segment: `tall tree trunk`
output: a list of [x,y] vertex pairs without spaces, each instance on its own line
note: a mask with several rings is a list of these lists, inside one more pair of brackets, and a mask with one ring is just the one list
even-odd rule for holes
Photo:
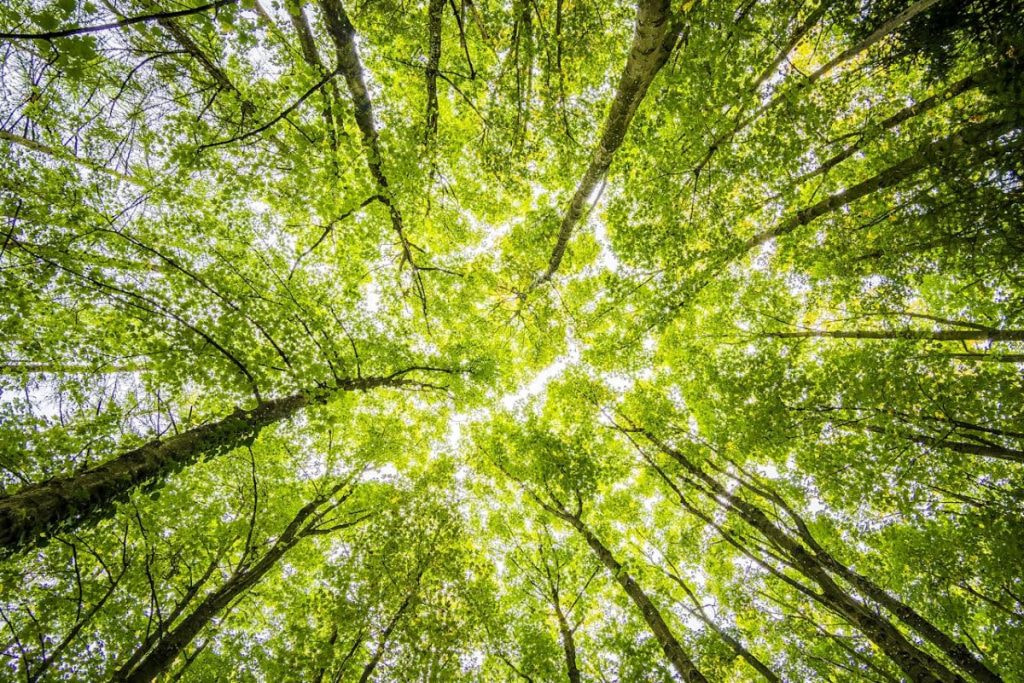
[[749,474],[737,466],[746,478],[738,478],[744,488],[782,508],[793,522],[798,536],[812,552],[815,558],[828,570],[840,577],[862,594],[887,610],[907,626],[913,629],[923,638],[937,647],[956,665],[980,683],[1002,683],[1002,678],[988,668],[963,645],[944,632],[915,610],[866,577],[838,560],[818,542],[803,518],[779,493],[767,485],[751,482]]
[[389,639],[402,617],[408,609],[419,590],[423,574],[426,568],[425,566],[417,572],[413,586],[406,594],[402,602],[382,632],[370,660],[365,666],[359,679],[359,683],[367,683],[378,665],[385,652]]
[[403,242],[403,247],[406,248],[403,219],[392,199],[388,179],[383,169],[383,162],[373,105],[365,80],[363,68],[355,42],[356,32],[340,0],[320,0],[320,5],[328,32],[335,43],[338,67],[345,79],[354,108],[354,114],[365,148],[367,165],[384,198],[382,202],[388,206],[393,228]]
[[586,203],[609,168],[614,154],[622,144],[632,119],[654,78],[667,61],[678,37],[679,27],[672,19],[668,0],[639,0],[637,4],[635,30],[632,45],[605,123],[600,140],[562,220],[556,242],[550,257],[547,269],[537,277],[531,287],[548,282],[558,269],[573,231],[582,216]]
[[645,430],[638,430],[660,450],[681,465],[684,470],[706,487],[705,493],[723,509],[734,513],[755,529],[777,549],[787,557],[788,564],[816,584],[821,591],[819,599],[834,610],[860,631],[895,663],[912,682],[919,683],[962,683],[964,679],[950,670],[931,655],[912,644],[901,631],[886,618],[847,592],[834,581],[822,562],[802,544],[772,522],[760,508],[733,494],[718,481],[692,462],[681,452],[667,445]]
[[[298,37],[303,58],[320,76],[326,76],[329,72],[317,48],[312,29],[301,5],[297,0],[286,0],[285,5],[290,21],[295,32]],[[340,95],[335,81],[333,79],[323,91],[324,107],[322,114],[333,150],[337,144],[336,122],[334,117],[335,103],[340,101]]]
[[1009,329],[1005,330],[916,330],[912,329],[896,330],[874,330],[856,329],[854,330],[803,330],[766,333],[762,336],[773,338],[826,338],[849,339],[893,340],[938,341],[1024,341],[1024,330]]
[[[860,199],[879,191],[894,187],[923,171],[962,155],[966,162],[973,164],[1006,152],[1006,147],[988,144],[1014,128],[1015,124],[1008,118],[998,118],[968,126],[943,138],[920,145],[912,154],[903,160],[854,185],[798,210],[777,224],[754,235],[746,240],[734,237],[713,256],[699,263],[696,274],[670,294],[675,300],[668,310],[678,310],[713,281],[719,272],[751,251],[774,239],[787,235],[823,216],[843,208]],[[779,333],[789,336],[815,336],[807,333]]]
[[567,522],[584,538],[595,554],[639,610],[673,668],[686,683],[707,683],[707,680],[686,653],[657,608],[642,588],[594,533],[587,527],[578,514],[574,514],[560,507],[555,507],[535,497],[542,507]]
[[[346,494],[332,505],[324,506],[348,484],[344,482],[332,488],[328,493],[313,500],[301,508],[269,550],[255,564],[239,566],[226,583],[206,597],[197,608],[156,642],[143,658],[133,657],[131,661],[137,662],[133,667],[125,666],[115,673],[113,679],[127,683],[147,683],[168,670],[178,656],[182,654],[202,630],[229,605],[255,585],[273,568],[283,555],[304,537],[319,532],[315,527],[321,517],[346,499]],[[357,524],[361,519],[349,523],[332,526],[331,531]]]
[[928,446],[934,448],[941,448],[950,450],[954,452],[974,455],[1024,463],[1024,451],[991,444],[982,444],[944,439],[921,434],[894,432],[882,428],[869,425],[861,425],[864,430],[885,435],[893,434],[917,444]]
[[788,234],[797,228],[868,195],[894,186],[927,168],[948,161],[950,157],[969,149],[976,159],[982,159],[994,153],[990,148],[980,148],[984,143],[992,141],[1016,126],[1010,119],[996,119],[972,125],[940,139],[920,145],[912,155],[857,184],[798,211],[777,225],[752,237],[741,246],[739,253],[730,260],[742,255],[774,238]]
[[0,549],[10,552],[21,550],[35,541],[42,533],[60,528],[66,530],[78,527],[94,519],[137,486],[161,480],[174,469],[191,464],[202,455],[212,456],[223,453],[253,440],[263,428],[292,416],[308,404],[326,401],[333,394],[341,391],[364,390],[388,386],[396,387],[415,383],[400,377],[406,370],[390,376],[340,380],[334,387],[313,394],[299,393],[263,402],[250,410],[239,409],[218,421],[206,424],[165,439],[156,439],[78,474],[29,485],[8,496],[0,497]]
[[428,11],[428,60],[425,72],[426,84],[426,109],[424,142],[429,148],[437,131],[438,121],[437,80],[441,55],[442,41],[442,24],[444,5],[445,0],[430,0]]
[[[1000,70],[992,69],[986,71],[973,73],[954,83],[942,91],[906,107],[871,127],[879,131],[890,130],[912,118],[919,116],[935,108],[953,98],[984,83],[994,80],[1000,74]],[[816,168],[803,174],[794,180],[792,185],[798,185],[826,173],[861,150],[866,140],[871,141],[876,137],[868,134],[870,130],[864,130],[860,135],[858,141],[849,145],[822,163]]]
[[426,293],[420,270],[414,257],[414,251],[422,251],[410,241],[406,234],[403,216],[394,200],[393,194],[383,167],[383,159],[379,142],[379,133],[375,119],[372,101],[367,87],[363,68],[356,45],[356,32],[340,0],[319,0],[326,28],[335,46],[339,70],[344,76],[354,109],[355,119],[361,134],[368,168],[380,190],[380,202],[388,208],[393,230],[398,237],[401,247],[401,265],[407,265],[412,269],[415,288],[425,317],[427,313]]
[[886,609],[902,622],[938,648],[958,667],[980,683],[1002,683],[1002,678],[987,667],[962,644],[954,640],[911,607],[896,598],[866,577],[854,571],[844,564],[839,562],[814,541],[807,527],[801,523],[801,535],[805,537],[819,559],[825,566],[853,586],[861,593]]
[[560,635],[566,664],[567,676],[569,683],[580,683],[581,679],[577,661],[577,652],[573,632],[565,616],[559,607],[556,611],[559,624]]
[[781,679],[756,656],[746,648],[743,644],[715,622],[712,618],[708,616],[692,591],[683,579],[676,573],[663,569],[662,570],[667,576],[683,589],[693,605],[693,609],[689,611],[711,629],[740,657],[760,673],[763,678],[771,683],[781,683]]

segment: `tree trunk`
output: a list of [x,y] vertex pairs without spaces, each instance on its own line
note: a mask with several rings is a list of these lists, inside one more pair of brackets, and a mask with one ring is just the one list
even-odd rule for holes
[[614,154],[622,144],[631,122],[653,79],[668,60],[679,33],[678,27],[671,17],[668,0],[638,0],[635,29],[632,45],[605,123],[601,137],[586,171],[577,188],[561,223],[559,233],[546,270],[536,278],[531,287],[535,287],[550,280],[559,267],[573,230],[581,218],[586,203],[609,168]]
[[426,109],[424,142],[429,147],[437,131],[438,125],[437,79],[441,55],[442,41],[442,24],[444,5],[444,0],[430,0],[428,11],[428,35],[429,41],[427,66],[425,71],[426,85]]
[[577,655],[573,631],[568,622],[559,605],[556,604],[556,614],[559,624],[560,635],[566,662],[567,676],[569,683],[580,683],[581,679],[577,661]]
[[399,607],[381,634],[370,661],[366,664],[359,679],[359,683],[367,683],[385,653],[388,640],[419,590],[425,567],[417,573],[413,587],[408,591]]
[[924,169],[943,162],[966,149],[982,159],[991,151],[979,148],[983,143],[994,140],[1016,126],[1012,121],[998,119],[972,125],[943,138],[919,146],[914,154],[873,176],[855,185],[800,210],[779,224],[752,237],[743,244],[737,256],[744,254],[770,240],[787,234],[799,227],[810,223],[817,218],[836,210],[872,193],[894,186]]
[[804,520],[778,493],[766,487],[754,487],[747,481],[743,481],[744,487],[780,506],[793,521],[798,534],[819,562],[828,570],[839,576],[861,593],[883,607],[905,624],[945,653],[949,660],[980,683],[1002,683],[1002,678],[988,668],[963,645],[944,632],[911,607],[898,599],[867,577],[856,572],[845,564],[840,562],[817,541]]
[[988,457],[1015,462],[1024,462],[1024,451],[1004,447],[997,445],[990,445],[956,441],[919,434],[911,434],[889,431],[882,428],[869,425],[862,425],[865,430],[874,433],[885,435],[895,435],[915,443],[935,448],[944,448],[954,452]]
[[1024,330],[915,330],[911,329],[899,330],[858,330],[802,330],[786,332],[775,332],[765,333],[764,337],[777,338],[825,338],[848,339],[898,340],[933,341],[1024,341]]
[[686,683],[708,683],[706,678],[687,655],[656,607],[641,587],[617,560],[609,549],[590,530],[578,516],[547,504],[541,503],[544,508],[570,524],[581,534],[601,562],[612,575],[637,607],[674,669]]
[[[945,90],[906,107],[876,124],[874,128],[881,131],[889,130],[911,119],[929,111],[951,99],[981,84],[994,79],[992,72],[978,72],[967,76],[953,84]],[[826,173],[862,149],[868,131],[864,131],[857,142],[849,145],[814,169],[798,177],[792,185],[798,185]]]
[[911,607],[900,601],[866,577],[857,573],[822,550],[816,554],[826,567],[841,577],[863,594],[895,615],[898,619],[945,653],[954,664],[980,683],[1002,683],[1002,678],[988,668],[979,660],[962,644],[954,640]]
[[0,549],[14,553],[28,546],[44,532],[76,528],[93,519],[139,485],[159,481],[176,468],[192,464],[198,457],[219,455],[254,439],[264,427],[290,417],[312,402],[322,402],[335,392],[410,384],[397,375],[343,380],[334,387],[314,395],[299,393],[263,402],[251,410],[238,409],[223,419],[197,427],[165,439],[156,439],[78,474],[29,485],[10,495],[0,498]]
[[[326,495],[317,498],[300,509],[271,548],[254,565],[240,567],[225,584],[207,596],[198,607],[160,639],[144,657],[131,659],[139,662],[132,668],[125,666],[114,675],[113,680],[128,683],[147,683],[166,671],[202,630],[230,604],[256,584],[272,569],[283,555],[308,533],[316,522],[320,508],[347,484],[338,484]],[[358,520],[343,526],[355,524]]]
[[860,631],[895,663],[912,682],[919,683],[963,683],[964,679],[951,671],[928,653],[916,647],[886,618],[855,598],[836,584],[822,563],[799,542],[773,523],[760,508],[731,493],[719,482],[694,464],[681,452],[668,446],[646,431],[641,432],[664,453],[676,461],[689,473],[705,485],[712,500],[725,510],[733,512],[755,529],[777,549],[789,558],[786,563],[819,586],[821,592],[820,599]]
[[[329,72],[317,48],[312,29],[301,5],[297,0],[286,0],[285,5],[291,24],[298,37],[303,58],[320,76],[326,76]],[[335,103],[341,99],[335,80],[331,80],[328,88],[323,89],[324,107],[322,114],[333,149],[337,143],[337,137],[336,126],[334,117]]]

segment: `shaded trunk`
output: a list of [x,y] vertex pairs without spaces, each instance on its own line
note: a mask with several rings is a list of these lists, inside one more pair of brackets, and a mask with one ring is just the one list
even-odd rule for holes
[[[241,565],[224,585],[206,596],[199,606],[159,640],[143,658],[132,657],[139,662],[132,668],[124,666],[114,675],[113,680],[128,683],[147,683],[168,670],[178,656],[182,654],[202,630],[234,601],[259,582],[276,564],[284,554],[306,535],[317,532],[312,528],[323,513],[320,508],[347,484],[338,484],[326,495],[315,499],[301,508],[269,550],[253,565]],[[356,524],[358,520],[344,525],[337,525],[331,529],[337,529]]]
[[224,552],[220,552],[213,559],[202,576],[196,582],[192,583],[167,617],[157,628],[148,634],[141,644],[127,661],[121,665],[120,671],[129,672],[135,668],[152,648],[165,634],[164,625],[173,625],[207,582],[219,565]]
[[405,596],[403,601],[382,632],[370,660],[365,666],[359,679],[359,683],[367,683],[372,675],[384,654],[390,637],[402,617],[409,607],[418,592],[425,567],[417,573],[413,587]]
[[[789,39],[773,60],[758,76],[746,90],[749,96],[756,96],[758,91],[767,80],[776,73],[779,67],[789,56],[792,51],[810,30],[814,27],[824,14],[827,6],[823,5],[809,14],[805,19],[791,35]],[[704,155],[691,171],[695,178],[698,178],[720,146],[727,143],[740,129],[750,121],[742,118],[742,113],[733,128],[714,138]]]
[[982,159],[993,153],[991,149],[975,149],[984,143],[993,140],[1016,127],[1012,121],[998,119],[969,126],[946,137],[919,146],[915,153],[900,162],[857,184],[800,210],[779,224],[752,237],[742,245],[737,256],[744,254],[774,238],[788,234],[797,228],[870,194],[896,185],[926,168],[946,162],[952,157],[966,150],[972,151],[977,159]]
[[400,237],[405,233],[401,215],[391,201],[388,180],[384,172],[378,132],[371,99],[366,84],[363,67],[355,43],[356,32],[340,0],[319,0],[328,32],[335,43],[338,67],[345,79],[353,106],[355,119],[361,134],[366,156],[367,165],[373,178],[384,194],[393,224],[393,228]]
[[29,485],[10,495],[0,498],[0,550],[18,551],[33,543],[41,534],[60,528],[66,530],[75,528],[97,517],[139,485],[159,481],[176,469],[192,464],[201,456],[212,457],[254,440],[263,428],[292,416],[310,403],[323,402],[333,393],[352,390],[365,390],[385,386],[400,386],[410,382],[395,376],[341,380],[335,387],[315,395],[300,393],[263,402],[250,410],[238,409],[220,420],[197,427],[165,439],[156,439],[101,464],[74,475]]
[[426,116],[424,142],[429,146],[437,131],[438,123],[437,79],[441,55],[442,41],[442,24],[444,4],[445,0],[430,0],[428,11],[428,35],[429,39],[428,54],[428,60],[425,72],[426,84]]
[[[994,444],[981,444],[969,442],[953,441],[946,439],[919,434],[912,434],[895,432],[895,435],[921,445],[937,448],[943,448],[959,453],[988,457],[1015,462],[1024,462],[1024,451],[1008,448]],[[894,433],[882,428],[863,424],[864,429],[870,432],[885,435]]]
[[849,339],[901,340],[936,341],[1024,341],[1024,330],[903,330],[858,330],[804,330],[767,333],[763,336],[774,338],[826,338]]
[[379,132],[375,121],[372,101],[367,88],[363,68],[356,45],[356,32],[340,0],[319,0],[327,31],[335,45],[339,72],[343,73],[354,109],[354,115],[361,134],[368,168],[380,190],[380,202],[387,207],[393,229],[401,245],[401,265],[409,265],[413,271],[416,290],[426,318],[426,293],[414,255],[414,251],[422,251],[411,242],[405,233],[404,219],[395,202],[386,176],[383,169],[383,160],[379,142]]
[[[866,577],[839,562],[816,543],[808,533],[808,541],[818,558],[824,565],[856,588],[859,592],[873,600],[894,615],[902,622],[938,648],[958,667],[980,683],[1002,683],[1002,677],[989,669],[962,644],[954,640],[911,607],[896,598]],[[807,526],[803,526],[801,531],[807,531]]]
[[556,615],[558,619],[560,635],[561,640],[566,663],[567,677],[570,683],[580,683],[581,679],[577,661],[576,647],[574,638],[573,631],[568,622],[560,607],[556,603]]
[[941,650],[953,663],[980,683],[1002,683],[1001,677],[989,669],[965,647],[929,621],[922,615],[865,576],[858,573],[845,564],[838,561],[835,557],[819,544],[801,515],[796,512],[781,495],[770,488],[760,485],[754,486],[749,480],[741,479],[742,486],[782,508],[793,522],[799,537],[813,553],[815,558],[828,570],[842,578],[859,592],[887,610],[907,626],[915,630],[918,634]]
[[149,188],[146,183],[133,175],[127,175],[118,171],[107,164],[77,156],[71,151],[61,147],[53,147],[4,130],[0,130],[0,139],[32,151],[44,154],[59,160],[65,160],[90,170],[105,173],[115,178],[129,182],[143,188]]
[[24,487],[15,493],[0,499],[0,546],[8,550],[19,550],[34,541],[40,534],[60,528],[67,529],[76,527],[111,505],[138,485],[161,479],[175,468],[193,463],[201,455],[226,451],[255,437],[263,427],[293,415],[310,401],[305,394],[296,394],[262,403],[250,411],[238,410],[221,420],[194,428],[166,439],[156,439],[101,464],[69,477],[53,479]]
[[531,287],[535,287],[550,280],[558,269],[573,231],[583,214],[585,205],[610,167],[613,156],[622,144],[631,122],[653,79],[668,60],[679,33],[678,27],[671,17],[668,0],[638,0],[635,29],[632,45],[605,123],[600,141],[563,217],[547,269],[537,277]]
[[842,589],[829,574],[822,562],[799,542],[773,523],[760,508],[731,493],[716,479],[694,464],[682,453],[661,442],[648,432],[641,432],[664,453],[681,465],[683,469],[707,487],[706,493],[724,510],[733,512],[755,529],[773,546],[787,558],[787,563],[817,585],[821,592],[819,599],[860,631],[895,663],[912,682],[919,683],[961,683],[964,679],[951,671],[928,653],[916,647],[886,618]]
[[[1005,153],[1006,147],[986,145],[1015,128],[1017,124],[1005,119],[997,119],[972,125],[943,138],[919,146],[912,155],[859,183],[795,212],[778,224],[747,239],[734,238],[720,250],[721,257],[705,259],[694,277],[673,292],[674,303],[669,307],[669,311],[678,310],[713,281],[717,274],[738,259],[773,239],[787,235],[802,226],[809,224],[818,218],[843,208],[864,197],[895,186],[913,177],[922,170],[945,163],[966,151],[965,160],[974,163]],[[816,335],[807,332],[785,334],[795,337]]]
[[[326,76],[329,72],[317,48],[312,29],[302,7],[297,0],[286,0],[285,5],[292,26],[299,39],[301,52],[304,60],[322,76]],[[334,104],[341,99],[335,81],[331,80],[328,89],[323,90],[324,106],[322,114],[332,146],[335,147],[337,143],[337,135],[334,117]]]
[[688,683],[707,683],[707,680],[685,652],[659,611],[641,587],[601,541],[583,522],[579,516],[541,502],[544,508],[570,524],[584,538],[595,554],[636,606],[674,669],[682,679]]
[[[953,84],[945,90],[906,107],[873,126],[880,131],[890,130],[912,118],[918,116],[931,110],[951,99],[994,78],[990,73],[979,72],[970,75]],[[798,177],[793,183],[795,185],[803,183],[815,177],[826,173],[861,150],[863,146],[863,140],[866,136],[866,130],[861,136],[861,140],[854,144],[849,145],[814,169]]]
[[984,362],[1011,363],[1017,364],[1024,363],[1024,354],[975,353],[949,353],[947,354],[937,354],[943,357],[954,358],[958,360]]

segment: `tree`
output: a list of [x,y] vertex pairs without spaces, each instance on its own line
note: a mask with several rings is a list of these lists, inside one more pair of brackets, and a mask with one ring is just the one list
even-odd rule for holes
[[1024,681],[1024,305],[1023,29],[1020,0],[619,0],[353,1],[336,0],[11,0],[0,7],[0,643],[2,680],[611,681]]

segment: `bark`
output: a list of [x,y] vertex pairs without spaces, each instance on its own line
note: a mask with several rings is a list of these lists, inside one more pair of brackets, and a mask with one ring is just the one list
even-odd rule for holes
[[[817,218],[843,207],[869,194],[892,187],[926,168],[943,163],[964,150],[971,150],[1002,135],[1017,126],[1011,121],[998,119],[969,126],[944,138],[921,145],[912,155],[872,177],[800,210],[779,224],[754,236],[741,246],[740,254],[744,254],[774,238],[788,234],[800,226],[807,225]],[[994,153],[990,148],[975,151],[976,157],[980,159]]]
[[366,85],[363,68],[355,43],[356,32],[340,0],[319,0],[327,30],[336,48],[338,70],[343,74],[354,108],[355,119],[361,134],[368,167],[372,176],[380,189],[381,201],[388,209],[393,229],[399,240],[402,252],[402,264],[407,264],[413,269],[418,296],[426,314],[426,295],[413,254],[417,249],[406,236],[402,214],[395,203],[384,171],[378,132],[374,116],[373,105]]
[[[921,115],[991,79],[988,73],[978,72],[968,76],[953,84],[945,90],[906,107],[876,124],[875,128],[880,131],[890,130],[912,118]],[[826,173],[862,149],[864,134],[861,133],[862,140],[854,144],[849,145],[814,169],[800,176],[794,181],[794,185],[803,183],[818,176]]]
[[[284,4],[293,28],[298,37],[303,58],[310,66],[323,77],[330,73],[318,51],[312,29],[304,12],[297,0],[289,0]],[[331,80],[328,89],[323,90],[324,106],[322,113],[333,148],[337,143],[337,135],[334,117],[334,103],[340,101],[340,96],[335,81]]]
[[128,683],[147,683],[166,671],[208,624],[220,614],[237,598],[241,596],[260,581],[276,564],[285,553],[310,532],[323,513],[322,507],[347,484],[340,484],[332,489],[329,494],[315,499],[300,509],[271,548],[254,564],[240,567],[225,584],[208,595],[197,608],[172,629],[131,669],[124,667],[115,674],[113,680]]
[[[336,48],[338,67],[345,79],[354,108],[354,114],[365,148],[367,164],[373,178],[386,195],[390,196],[388,180],[383,170],[379,136],[373,110],[373,105],[366,85],[363,68],[356,47],[355,40],[356,32],[340,0],[320,0],[320,4],[327,28]],[[399,235],[403,235],[402,217],[388,201],[394,228]]]
[[861,593],[871,599],[894,615],[902,622],[938,648],[958,667],[980,683],[1002,683],[1002,678],[987,667],[968,650],[966,646],[954,640],[911,607],[896,598],[866,577],[854,571],[844,564],[839,562],[816,543],[811,536],[810,541],[818,557],[828,569],[840,576]]
[[420,569],[415,578],[414,585],[405,595],[403,601],[382,632],[379,638],[373,654],[370,660],[365,666],[358,683],[367,683],[385,653],[388,640],[404,614],[408,609],[419,590],[425,567]]
[[706,625],[710,628],[740,657],[753,667],[763,678],[771,683],[781,683],[781,679],[737,639],[708,616],[692,591],[682,578],[674,573],[663,569],[664,573],[678,585],[682,588],[694,606],[691,612]]
[[164,625],[173,625],[206,584],[218,567],[224,553],[221,549],[208,565],[202,576],[195,582],[190,584],[184,595],[177,602],[172,610],[163,622],[159,623],[157,628],[150,632],[140,645],[125,663],[121,665],[121,671],[132,671],[165,633]]
[[823,563],[801,543],[771,521],[760,508],[731,493],[716,479],[694,464],[681,452],[660,441],[652,434],[641,430],[645,437],[660,450],[681,465],[683,469],[706,487],[705,493],[724,510],[733,512],[761,534],[773,547],[784,555],[788,564],[818,586],[820,591],[819,599],[861,632],[894,662],[910,680],[916,683],[962,683],[965,679],[951,671],[931,655],[913,645],[900,630],[882,615],[847,592],[835,582]]
[[[163,18],[158,21],[159,25],[184,49],[195,59],[210,76],[220,89],[230,91],[238,97],[243,106],[243,112],[247,111],[254,112],[256,107],[242,95],[240,91],[231,81],[223,70],[208,56],[183,27],[177,24],[173,19]],[[155,7],[155,3],[149,2],[148,5]]]
[[638,0],[635,30],[631,48],[597,146],[562,220],[557,239],[546,270],[536,278],[531,288],[549,281],[559,268],[572,233],[582,216],[587,202],[608,170],[615,153],[622,144],[630,124],[652,81],[667,61],[675,44],[679,31],[678,24],[671,18],[668,0]]
[[941,341],[1024,341],[1024,330],[1009,329],[1005,330],[915,330],[911,329],[897,330],[873,330],[856,329],[852,330],[802,330],[786,332],[771,332],[764,335],[773,338],[825,338],[848,339],[886,340]]
[[822,546],[817,541],[804,520],[776,491],[759,486],[755,486],[748,480],[740,480],[744,487],[779,505],[792,520],[799,536],[825,568],[839,576],[861,593],[883,607],[905,624],[945,653],[948,658],[962,670],[970,674],[972,678],[980,683],[1002,683],[1002,678],[983,664],[963,645],[955,640],[915,610],[866,577],[838,560]]
[[[202,48],[192,37],[187,30],[172,18],[161,18],[157,22],[201,67],[212,79],[217,86],[218,90],[232,92],[239,103],[241,111],[241,125],[245,124],[247,118],[255,114],[258,110],[256,104],[244,95],[242,91],[231,81],[227,74]],[[280,154],[286,155],[291,151],[276,135],[272,135],[268,138]],[[158,5],[152,0],[143,0],[145,5],[155,9]]]
[[147,370],[147,364],[140,363],[119,365],[115,364],[100,364],[96,365],[71,363],[51,362],[9,361],[0,363],[0,375],[17,376],[25,374],[85,374],[89,375],[102,374],[129,373]]
[[428,60],[425,72],[426,84],[426,119],[424,141],[429,146],[437,131],[438,123],[437,80],[442,48],[442,26],[443,12],[445,0],[430,0],[428,11],[428,31],[429,41]]
[[[958,453],[974,455],[1024,463],[1024,451],[1009,448],[993,444],[983,444],[955,441],[921,434],[903,433],[896,432],[896,435],[918,444],[936,448],[944,448]],[[871,432],[881,434],[890,434],[894,432],[865,424],[864,429]]]
[[941,0],[918,0],[897,15],[886,21],[877,29],[859,43],[851,47],[834,58],[814,72],[808,79],[812,83],[828,73],[837,66],[864,52],[901,27],[917,16],[929,9]]
[[1014,364],[1024,363],[1024,354],[975,353],[950,353],[946,354],[938,354],[944,357],[968,361],[1010,363],[1016,363]]
[[[867,50],[918,15],[936,4],[940,0],[919,0],[896,16],[882,24],[879,28],[863,40],[847,49],[798,83],[793,90],[797,92],[808,88],[837,67]],[[729,142],[743,130],[758,120],[766,113],[791,97],[793,93],[784,91],[776,95],[745,118],[739,119],[732,129],[714,140],[706,155],[693,171],[698,174],[715,152]],[[788,50],[782,57],[788,56]],[[805,26],[804,31],[810,28]]]
[[586,526],[580,517],[565,510],[545,503],[538,498],[538,502],[548,511],[567,522],[582,536],[601,562],[637,607],[672,666],[682,679],[688,683],[707,683],[707,680],[685,652],[659,611],[647,594],[596,535]]
[[567,620],[560,607],[556,605],[556,615],[558,619],[560,635],[561,640],[566,663],[567,677],[570,683],[580,683],[581,679],[577,661],[577,654],[573,632]]
[[41,534],[58,528],[73,529],[94,518],[139,485],[161,480],[174,469],[191,464],[201,456],[211,457],[252,441],[263,428],[290,417],[311,403],[323,402],[338,392],[417,384],[400,376],[409,370],[388,376],[342,380],[332,388],[313,394],[301,393],[262,402],[251,410],[238,409],[220,420],[197,427],[165,439],[156,439],[78,474],[29,485],[8,496],[0,497],[0,549],[9,552],[24,549]]
[[[695,276],[670,294],[675,300],[667,310],[674,311],[683,307],[697,294],[710,284],[718,272],[756,248],[776,238],[784,236],[820,217],[843,208],[857,200],[881,190],[894,187],[930,167],[945,163],[968,150],[967,161],[974,163],[1005,153],[1007,148],[997,145],[983,145],[1018,127],[1015,123],[1005,119],[996,119],[969,126],[944,138],[921,145],[912,155],[857,184],[797,211],[780,223],[745,240],[735,239],[732,244],[722,248],[720,257],[707,260],[699,267]],[[790,336],[801,336],[795,332]]]

